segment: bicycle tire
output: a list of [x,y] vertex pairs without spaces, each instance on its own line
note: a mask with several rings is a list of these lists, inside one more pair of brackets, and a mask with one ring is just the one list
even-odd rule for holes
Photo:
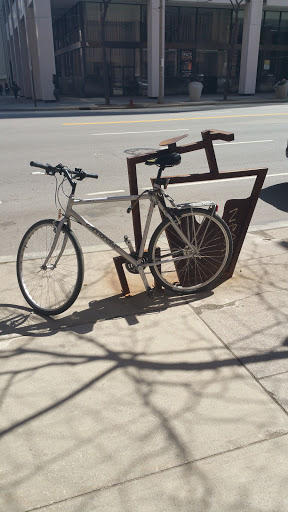
[[212,216],[206,209],[194,208],[175,212],[179,222],[179,226],[188,240],[196,249],[197,256],[193,256],[191,251],[175,231],[169,219],[165,219],[156,229],[151,238],[148,250],[149,263],[154,263],[150,268],[151,272],[157,282],[165,288],[180,295],[197,292],[213,285],[225,271],[232,257],[232,239],[229,227],[215,212]]
[[[20,289],[25,299],[34,311],[42,315],[57,315],[64,312],[74,303],[80,292],[83,283],[84,271],[83,254],[77,238],[67,225],[63,225],[55,248],[46,268],[42,266],[49,252],[55,233],[57,223],[52,218],[38,222],[31,226],[25,234],[19,246],[17,257],[17,277]],[[56,261],[60,252],[63,251],[57,263]],[[55,261],[57,265],[52,268]]]

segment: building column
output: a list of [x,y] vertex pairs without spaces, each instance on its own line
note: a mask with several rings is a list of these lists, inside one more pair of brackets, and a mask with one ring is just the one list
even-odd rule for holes
[[[15,39],[15,36],[14,29],[17,25],[16,13],[15,16],[11,9],[11,5],[10,4],[10,9],[7,21],[8,25],[9,37],[9,45],[10,49],[9,62],[9,73],[8,71],[9,79],[9,86],[11,86],[12,82],[12,80],[17,80],[17,76],[16,75],[17,71],[16,62]],[[15,3],[14,6],[15,8]]]
[[19,22],[19,34],[21,50],[22,67],[23,79],[23,88],[22,92],[26,98],[32,98],[32,91],[30,71],[30,66],[28,48],[27,43],[26,28],[24,16]]
[[253,0],[245,4],[243,34],[241,56],[240,76],[239,83],[239,94],[255,94],[257,72],[259,51],[260,36],[263,7],[263,0]]
[[[31,57],[34,69],[34,78],[37,72],[39,72],[39,79],[35,85],[37,93],[37,98],[47,101],[54,100],[53,89],[53,75],[55,72],[55,62],[51,10],[50,1],[46,0],[34,0],[27,9],[26,24],[26,29],[28,30],[29,44]],[[31,13],[35,28],[35,34],[31,25],[28,21]]]
[[8,56],[9,52],[9,44],[8,37],[9,39],[6,17],[7,19],[6,12],[7,5],[5,0],[3,0],[2,4],[0,7],[0,28],[2,32],[3,47],[4,55],[4,59],[3,66],[5,70],[6,78],[8,81],[8,72],[9,66],[8,68],[9,58]]
[[[160,56],[160,39],[159,35],[160,23],[160,0],[148,0],[147,19],[147,50],[148,92],[148,96],[152,98],[157,98],[159,95],[159,78]],[[162,25],[163,29],[162,32],[163,42],[162,46],[163,50],[163,54],[161,57],[164,67],[165,49],[165,2],[163,2],[162,19]],[[162,95],[164,95],[164,83],[162,89]]]
[[35,99],[40,100],[42,99],[42,93],[40,79],[40,75],[38,53],[36,31],[35,23],[35,19],[31,8],[27,8],[25,14],[26,40],[27,38],[27,48],[29,67],[31,90],[31,96],[34,97],[33,90],[33,79],[34,81],[34,87]]
[[24,14],[24,4],[18,1],[16,4],[17,17],[18,21],[17,26],[17,51],[18,55],[17,62],[18,78],[18,82],[17,82],[21,89],[20,96],[29,97],[29,84],[29,67],[27,55],[28,48],[27,47],[27,43],[25,23]]
[[[23,96],[23,85],[22,56],[22,51],[19,39],[19,26],[20,25],[18,25],[13,34],[15,49],[15,70],[13,70],[16,75],[16,77],[14,74],[14,81],[17,83],[20,88],[19,95]],[[18,19],[18,24],[19,24],[19,20]]]

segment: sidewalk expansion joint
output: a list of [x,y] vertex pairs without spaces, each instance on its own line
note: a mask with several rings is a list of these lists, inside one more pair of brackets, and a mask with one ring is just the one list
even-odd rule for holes
[[[267,378],[271,378],[271,376],[275,377],[276,375],[276,377],[282,375],[288,374],[288,373],[287,369],[286,371],[278,372],[271,374],[265,375],[259,378],[261,381],[267,379]],[[273,393],[272,395],[274,396]]]
[[28,509],[24,512],[32,512],[43,509],[48,509],[49,507],[68,502],[94,493],[98,493],[128,484],[142,480],[168,472],[168,471],[180,469],[183,467],[218,457],[241,450],[270,441],[273,439],[287,436],[288,432],[283,430],[284,431],[275,431],[274,434],[267,439],[262,439],[233,448],[225,450],[189,461],[187,461],[168,467],[132,478],[118,482],[75,495],[61,500],[54,501],[45,505],[41,505],[37,507]]
[[216,332],[212,329],[210,325],[201,316],[193,307],[191,303],[188,305],[194,310],[198,317],[218,340],[226,349],[240,366],[242,366],[257,384],[261,387],[265,394],[269,396],[270,399],[284,412],[285,416],[288,416],[288,412],[277,400],[273,394],[269,391],[266,388],[261,382],[261,378],[257,378],[252,372],[246,364],[242,361],[241,357],[238,357]]

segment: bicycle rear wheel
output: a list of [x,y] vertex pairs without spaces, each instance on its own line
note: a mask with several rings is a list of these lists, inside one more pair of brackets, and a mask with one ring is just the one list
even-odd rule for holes
[[30,227],[24,236],[20,244],[17,256],[17,278],[22,293],[25,299],[35,312],[45,315],[56,315],[62,313],[72,305],[78,296],[82,286],[84,273],[83,255],[78,241],[68,226],[63,225],[55,248],[45,267],[44,263],[52,245],[57,227],[57,222],[51,219],[40,221]]
[[148,250],[149,262],[155,264],[149,268],[156,281],[164,287],[177,294],[184,294],[197,292],[207,287],[211,287],[223,273],[229,264],[232,254],[232,240],[230,231],[227,225],[217,214],[211,215],[207,210],[198,208],[176,212],[179,222],[179,227],[194,249],[192,250],[181,238],[169,220],[165,219],[156,229],[152,236]]

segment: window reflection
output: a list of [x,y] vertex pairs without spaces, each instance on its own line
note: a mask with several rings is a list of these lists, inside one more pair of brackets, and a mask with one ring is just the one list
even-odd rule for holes
[[228,44],[229,42],[230,21],[231,11],[227,9],[208,9],[198,8],[197,27],[197,42],[208,42],[220,44]]
[[265,42],[265,44],[277,44],[278,40],[278,36],[280,19],[280,12],[268,11],[267,10],[264,14],[264,20],[262,24],[261,37],[261,42]]
[[[230,33],[235,19],[235,12],[230,8],[213,8],[211,3],[196,6],[170,5],[166,3],[165,30],[165,94],[187,94],[188,83],[200,74],[204,85],[203,92],[221,92],[226,75]],[[53,23],[56,67],[64,92],[79,91],[84,95],[103,95],[103,67],[101,43],[101,2],[84,1],[76,4],[64,16]],[[136,1],[128,4],[111,2],[107,11],[105,27],[105,41],[111,94],[147,94],[147,6]],[[273,81],[284,76],[288,77],[288,12],[263,10],[258,70],[258,88],[271,89]],[[233,62],[231,85],[230,89],[237,92],[240,68],[241,48],[245,10],[241,8],[238,14],[239,23]]]

